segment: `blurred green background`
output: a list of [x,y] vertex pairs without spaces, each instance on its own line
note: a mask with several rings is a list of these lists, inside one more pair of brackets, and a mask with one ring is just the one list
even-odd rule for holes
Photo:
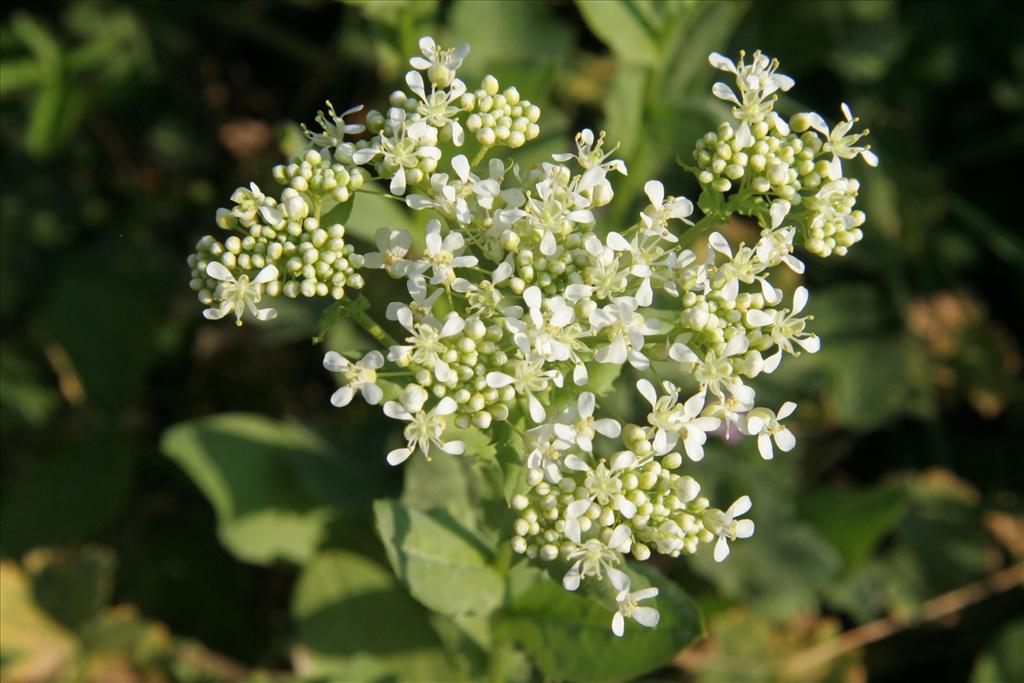
[[[2,10],[0,279],[2,447],[0,671],[5,681],[440,680],[541,678],[511,649],[505,666],[480,671],[470,650],[395,585],[372,527],[371,502],[403,491],[403,473],[383,462],[391,428],[378,412],[358,402],[342,412],[328,406],[333,379],[319,366],[324,348],[312,345],[321,307],[291,302],[273,326],[207,324],[187,284],[186,257],[234,188],[251,179],[270,186],[270,167],[299,142],[297,121],[310,121],[323,100],[382,107],[422,34],[473,46],[461,74],[473,80],[490,71],[543,107],[543,136],[532,149],[533,160],[567,146],[579,127],[606,128],[630,166],[617,194],[637,196],[646,178],[661,177],[674,193],[695,196],[696,186],[675,163],[725,112],[711,97],[707,52],[763,49],[798,81],[782,111],[811,108],[834,120],[845,100],[868,126],[882,165],[861,175],[866,238],[846,258],[808,259],[807,282],[823,351],[788,362],[757,386],[767,405],[797,400],[798,451],[765,463],[751,444],[715,447],[694,474],[722,500],[749,491],[759,532],[717,568],[709,556],[654,562],[702,605],[709,635],[648,681],[1024,681],[1024,446],[1024,242],[1018,181],[1024,150],[1024,11],[1008,3],[344,2],[13,3]],[[351,218],[357,240],[378,225],[409,221],[402,211],[369,203]],[[213,445],[191,419],[227,412],[223,440]],[[377,588],[378,602],[343,601],[352,575]],[[327,337],[333,347],[366,343],[341,323]],[[611,207],[610,221],[634,208],[627,200]]]

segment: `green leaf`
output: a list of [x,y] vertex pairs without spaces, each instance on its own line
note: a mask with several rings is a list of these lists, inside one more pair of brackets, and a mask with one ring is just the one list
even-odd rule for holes
[[595,682],[631,680],[666,664],[681,650],[703,634],[702,620],[696,606],[687,594],[673,582],[647,567],[626,566],[634,590],[653,585],[659,588],[659,596],[649,603],[659,609],[661,618],[657,628],[647,629],[630,620],[623,637],[617,637],[610,631],[614,610],[610,599],[599,600],[579,592],[567,592],[558,582],[522,563],[510,572],[508,607],[497,615],[496,635],[520,643],[546,677],[553,679]]
[[79,629],[108,605],[113,593],[113,578],[116,561],[112,552],[106,549],[88,545],[75,552],[56,551],[48,548],[38,549],[26,556],[25,564],[31,576],[34,595],[37,603],[64,626],[74,631]]
[[847,567],[855,567],[865,560],[883,537],[894,529],[906,511],[909,501],[902,488],[893,484],[874,487],[849,490],[838,489],[834,487],[820,487],[805,494],[798,500],[801,516],[812,523],[840,553]]
[[604,43],[605,43],[621,62],[632,64],[651,65],[656,64],[660,59],[660,49],[656,32],[648,25],[634,3],[627,0],[577,0],[576,5],[589,29]]
[[[451,7],[448,20],[450,37],[448,44],[467,43],[471,45],[473,57],[466,60],[460,72],[472,77],[479,77],[492,69],[498,78],[504,80],[508,77],[497,65],[520,62],[563,64],[575,40],[575,29],[557,16],[550,4],[523,0],[460,0]],[[514,81],[528,100],[536,101],[536,93],[525,89],[520,82]]]
[[503,596],[503,580],[489,563],[491,558],[476,538],[449,515],[437,512],[427,513],[408,507],[397,501],[384,499],[374,503],[377,530],[396,575],[407,585],[413,597],[432,610],[447,615],[490,612],[500,604]]
[[609,89],[604,98],[605,129],[611,132],[610,144],[621,143],[618,156],[629,157],[643,131],[643,121],[645,94],[649,76],[649,68],[625,62],[618,62]]
[[1012,683],[1024,680],[1024,620],[1017,620],[1003,627],[994,640],[978,659],[972,672],[970,683]]
[[161,442],[162,451],[181,466],[211,502],[217,514],[219,535],[225,546],[241,559],[258,564],[266,564],[278,559],[301,563],[310,558],[325,535],[333,501],[326,492],[331,474],[328,446],[312,432],[297,424],[279,422],[255,415],[223,414],[175,425],[165,432]]
[[130,494],[133,468],[133,453],[130,445],[117,435],[104,431],[97,431],[77,440],[57,445],[51,453],[38,453],[28,460],[28,466],[24,473],[7,481],[0,509],[0,536],[4,553],[16,555],[38,545],[72,543],[82,541],[101,531],[117,517]]
[[495,437],[496,451],[495,456],[501,470],[504,482],[503,489],[506,502],[511,505],[512,498],[519,494],[525,494],[529,489],[526,480],[526,458],[525,447],[521,436],[512,426],[504,422],[497,422],[492,427]]
[[452,680],[452,665],[446,657],[422,607],[399,586],[388,569],[365,557],[348,552],[332,550],[317,554],[303,570],[292,597],[291,614],[296,625],[299,654],[296,658],[298,672],[305,676],[326,676],[330,680],[393,680],[397,681]]
[[364,191],[357,192],[346,204],[350,207],[345,226],[347,236],[354,236],[370,244],[374,244],[377,230],[382,227],[394,229],[408,229],[416,236],[417,232],[414,227],[418,222],[405,207],[404,203],[391,198],[379,186],[371,185],[380,192]]

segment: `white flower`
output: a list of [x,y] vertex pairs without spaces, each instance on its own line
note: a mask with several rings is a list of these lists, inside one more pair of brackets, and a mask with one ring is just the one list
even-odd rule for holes
[[443,325],[436,324],[432,318],[426,317],[421,321],[414,323],[410,331],[412,335],[406,338],[408,345],[394,345],[389,348],[388,360],[401,364],[416,363],[431,371],[439,382],[446,384],[457,382],[458,376],[445,361],[444,357],[449,348],[443,340],[460,333],[465,327],[465,321],[456,313],[450,312]]
[[546,411],[535,394],[546,390],[551,382],[561,388],[563,379],[561,373],[554,369],[545,369],[543,360],[519,360],[513,362],[513,368],[514,376],[495,371],[487,374],[485,380],[488,386],[492,388],[501,388],[512,385],[517,394],[527,397],[529,412],[532,420],[536,423],[542,423],[546,418]]
[[700,461],[703,457],[703,445],[706,441],[706,433],[717,429],[722,422],[716,417],[701,416],[705,401],[705,394],[701,392],[693,396],[682,405],[678,404],[678,388],[668,382],[663,383],[667,395],[659,399],[653,385],[647,379],[642,379],[637,382],[638,391],[652,404],[653,412],[648,415],[648,421],[656,430],[652,446],[659,455],[667,453],[675,447],[679,439],[683,440],[685,452],[692,461]]
[[748,538],[753,535],[755,526],[753,521],[745,519],[741,520],[735,519],[750,510],[752,506],[749,496],[744,495],[735,501],[725,512],[715,509],[710,509],[705,512],[703,518],[705,527],[718,537],[714,550],[714,558],[716,562],[722,562],[729,554],[728,541],[740,538]]
[[437,45],[432,37],[424,36],[418,41],[422,56],[415,56],[410,59],[410,64],[413,68],[426,71],[430,81],[439,87],[447,87],[454,77],[455,72],[461,65],[470,48],[468,44],[464,44],[457,48],[444,49]]
[[363,132],[366,128],[361,124],[349,124],[344,121],[346,117],[363,109],[363,105],[358,105],[349,109],[338,115],[335,111],[332,102],[326,100],[327,114],[319,110],[316,119],[323,129],[323,133],[314,133],[302,125],[303,132],[313,145],[324,148],[331,147],[336,147],[342,143],[345,135],[354,135]]
[[527,357],[534,354],[548,361],[563,361],[572,360],[574,364],[574,382],[579,386],[587,382],[587,370],[576,351],[581,345],[578,339],[584,332],[579,325],[574,324],[575,311],[561,296],[544,298],[539,287],[532,285],[522,293],[527,306],[527,315],[521,319],[511,315],[506,318],[506,326],[513,335],[513,341]]
[[394,138],[383,135],[377,136],[369,147],[355,151],[352,156],[353,163],[363,165],[378,156],[382,157],[382,174],[391,178],[389,189],[392,194],[401,195],[405,193],[407,186],[406,170],[418,167],[422,159],[438,160],[441,156],[441,150],[435,146],[438,131],[422,120],[409,123],[404,110],[393,108],[391,112],[391,124],[396,130]]
[[237,278],[219,261],[213,261],[207,266],[206,273],[211,277],[221,282],[217,287],[213,298],[220,300],[219,306],[205,309],[202,314],[209,320],[218,320],[233,312],[236,318],[236,325],[242,325],[242,315],[247,312],[258,320],[265,321],[274,319],[277,315],[275,308],[257,308],[262,298],[262,285],[277,280],[279,274],[277,268],[272,265],[264,267],[251,281],[245,273]]
[[331,404],[337,407],[342,407],[351,403],[356,391],[360,391],[367,402],[372,405],[378,404],[383,396],[383,390],[376,384],[377,372],[384,364],[384,356],[378,351],[372,351],[357,363],[353,363],[336,352],[330,351],[324,357],[323,364],[324,368],[332,372],[344,373],[347,384],[333,393],[330,399]]
[[439,130],[448,130],[452,141],[455,146],[461,146],[464,141],[464,131],[458,119],[459,114],[463,111],[462,107],[453,105],[466,91],[466,86],[461,80],[455,79],[450,82],[450,87],[441,90],[433,89],[430,95],[426,93],[422,77],[417,71],[411,71],[406,74],[406,82],[412,92],[416,94],[421,101],[417,110],[423,120]]
[[781,134],[785,135],[789,133],[789,128],[785,121],[773,111],[777,91],[788,91],[794,84],[794,80],[788,76],[777,73],[778,61],[769,58],[757,50],[752,56],[750,64],[744,63],[745,54],[741,51],[741,58],[738,65],[728,58],[716,52],[710,53],[709,62],[716,68],[734,74],[737,87],[740,92],[739,98],[731,87],[721,82],[716,82],[711,90],[716,97],[735,104],[732,113],[742,123],[736,134],[737,143],[742,147],[747,147],[755,142],[749,124],[768,119]]
[[573,562],[563,578],[563,586],[566,590],[575,591],[579,586],[582,578],[590,576],[602,577],[606,573],[611,580],[619,582],[628,580],[624,573],[612,566],[621,562],[623,552],[628,552],[631,542],[631,529],[625,525],[619,525],[612,532],[606,544],[594,537],[581,544],[578,537],[572,541],[577,545],[568,555],[568,559]]
[[585,493],[586,495],[571,502],[566,509],[565,530],[566,536],[575,542],[579,542],[581,531],[579,519],[595,500],[602,506],[610,506],[621,513],[627,519],[634,517],[637,510],[636,505],[625,496],[621,479],[622,474],[636,462],[635,455],[629,451],[622,451],[614,456],[610,469],[602,459],[593,469],[576,454],[567,455],[562,463],[568,469],[586,473],[584,485],[575,489],[574,494]]
[[743,403],[753,403],[754,391],[749,387],[745,386],[736,374],[732,360],[744,353],[749,349],[749,341],[745,335],[736,333],[724,346],[721,350],[711,349],[701,358],[682,342],[676,342],[670,347],[669,355],[673,360],[694,365],[693,375],[700,384],[702,389],[722,398],[726,390]]
[[646,369],[651,362],[642,352],[645,336],[656,334],[660,328],[660,321],[653,318],[645,319],[641,314],[637,313],[638,303],[634,297],[615,297],[613,303],[601,308],[595,308],[590,317],[590,322],[595,331],[604,332],[610,343],[597,349],[594,356],[597,362],[621,365],[628,360],[633,367],[639,369]]
[[808,290],[800,285],[794,292],[793,310],[783,309],[769,312],[758,309],[748,309],[746,316],[747,323],[754,327],[770,327],[767,333],[778,347],[776,353],[764,360],[763,371],[767,373],[774,372],[781,361],[783,352],[794,354],[793,342],[809,353],[816,353],[820,348],[820,339],[814,334],[805,332],[806,322],[810,316],[797,317],[806,305],[808,298]]
[[847,104],[843,103],[841,107],[844,117],[844,121],[840,122],[830,131],[824,119],[816,113],[807,114],[809,125],[828,139],[821,149],[825,153],[832,153],[832,158],[829,165],[828,176],[830,180],[836,180],[842,177],[841,159],[852,159],[859,156],[872,167],[877,166],[879,158],[870,149],[870,145],[860,146],[855,144],[870,132],[866,130],[860,133],[850,134],[852,127],[859,119],[855,118]]
[[757,259],[766,264],[785,263],[794,273],[803,274],[806,265],[792,254],[794,248],[793,243],[797,228],[791,226],[781,227],[783,222],[790,211],[791,205],[788,201],[780,199],[772,203],[769,210],[771,225],[770,229],[762,230],[762,236],[755,248]]
[[467,291],[469,282],[456,276],[455,269],[477,266],[478,258],[470,255],[460,255],[465,246],[465,239],[460,232],[450,232],[441,238],[441,222],[435,219],[428,222],[426,229],[425,252],[421,265],[433,269],[430,284],[441,285],[447,288],[453,288],[457,291]]
[[400,302],[391,302],[387,305],[385,316],[389,320],[397,321],[410,332],[414,331],[415,323],[424,321],[436,327],[441,327],[441,323],[432,315],[433,306],[442,293],[443,289],[435,289],[431,294],[425,281],[421,278],[413,278],[406,282],[412,301],[408,303]]
[[656,597],[659,593],[659,589],[655,586],[631,592],[628,577],[624,583],[619,575],[610,577],[614,588],[618,591],[616,596],[617,610],[612,619],[612,631],[615,635],[620,637],[624,635],[625,619],[630,618],[643,626],[650,628],[656,627],[660,619],[660,614],[656,608],[644,606],[638,606],[638,602]]
[[640,215],[648,233],[674,243],[679,239],[667,228],[668,220],[677,219],[692,226],[692,222],[687,218],[693,213],[693,203],[685,197],[669,197],[667,201],[665,200],[663,184],[655,179],[645,183],[644,190],[651,203]]
[[790,430],[779,422],[792,414],[798,406],[794,403],[786,401],[780,408],[777,415],[769,409],[759,407],[753,410],[747,415],[746,428],[746,433],[752,435],[756,434],[759,452],[764,460],[771,460],[774,456],[772,441],[773,437],[778,448],[784,452],[788,452],[794,448],[796,443],[795,437]]
[[381,227],[375,232],[375,241],[379,250],[378,252],[370,252],[364,255],[364,267],[374,269],[384,269],[393,277],[404,277],[411,262],[405,258],[411,246],[412,240],[410,233],[406,230],[392,229]]
[[562,480],[561,467],[561,453],[571,447],[572,443],[559,439],[552,424],[542,424],[525,432],[525,445],[528,450],[527,463],[528,468],[541,470],[548,481],[553,484],[557,484]]
[[621,426],[615,419],[605,418],[595,420],[593,416],[596,403],[596,397],[592,392],[586,391],[580,394],[575,409],[575,415],[570,415],[568,423],[554,423],[554,430],[560,439],[575,444],[584,451],[590,453],[593,449],[593,439],[597,433],[610,438],[618,437],[621,432]]
[[411,413],[398,401],[389,401],[384,404],[384,413],[390,418],[409,422],[403,433],[408,443],[406,447],[392,450],[387,457],[388,464],[397,465],[405,461],[417,449],[429,459],[431,444],[444,452],[453,455],[461,455],[465,449],[464,443],[460,441],[443,442],[441,436],[447,424],[446,417],[456,411],[457,405],[451,397],[443,397],[432,410]]

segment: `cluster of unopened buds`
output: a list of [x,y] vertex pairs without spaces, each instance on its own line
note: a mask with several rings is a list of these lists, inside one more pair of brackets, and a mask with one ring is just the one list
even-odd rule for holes
[[[843,104],[843,120],[831,128],[819,114],[801,112],[786,121],[774,108],[779,94],[795,84],[759,51],[736,63],[714,52],[709,60],[735,83],[715,83],[713,94],[733,105],[732,118],[697,142],[690,170],[701,184],[704,216],[695,223],[690,199],[668,195],[660,180],[646,181],[643,206],[630,226],[601,226],[599,210],[614,198],[613,182],[628,170],[601,133],[579,132],[575,151],[553,156],[552,162],[524,168],[501,157],[501,149],[523,146],[540,133],[540,110],[490,75],[472,92],[456,75],[469,47],[446,51],[425,37],[405,79],[409,91],[392,93],[387,112],[368,111],[363,125],[346,122],[362,108],[319,115],[322,132],[307,132],[308,148],[273,175],[285,187],[277,199],[254,186],[238,189],[216,219],[228,238],[203,237],[189,262],[206,317],[273,318],[273,309],[259,307],[275,295],[341,298],[370,276],[403,280],[409,298],[388,303],[385,312],[398,341],[354,305],[352,314],[383,346],[361,357],[329,351],[323,365],[342,379],[330,402],[341,408],[360,395],[403,426],[404,444],[387,454],[389,464],[440,454],[474,457],[450,428],[491,430],[501,422],[519,439],[525,480],[509,501],[517,516],[510,533],[512,549],[534,560],[564,563],[563,587],[574,592],[584,580],[608,578],[615,607],[611,630],[621,636],[627,618],[651,628],[659,622],[656,608],[637,604],[657,596],[657,588],[633,591],[621,566],[627,554],[642,562],[654,552],[676,557],[712,543],[715,561],[727,558],[730,542],[753,535],[750,498],[743,496],[723,509],[713,507],[684,463],[702,460],[708,436],[753,438],[763,459],[794,448],[796,438],[783,423],[797,407],[788,401],[775,410],[757,404],[752,380],[776,370],[785,356],[817,352],[820,340],[807,329],[807,290],[800,286],[788,297],[771,282],[775,268],[805,271],[794,251],[798,244],[817,255],[842,254],[860,238],[865,214],[853,208],[859,183],[844,176],[843,162],[859,156],[873,166],[878,160],[852,129],[856,120]],[[390,195],[427,214],[420,237],[402,229],[380,228],[374,251],[356,254],[341,224],[322,225],[326,212],[361,191],[380,191],[370,180],[381,179]],[[649,407],[641,425],[613,418],[589,384],[596,367],[631,368],[631,384]],[[756,242],[732,244],[716,229],[738,213],[761,226]],[[660,378],[658,371],[679,378],[680,385]]]

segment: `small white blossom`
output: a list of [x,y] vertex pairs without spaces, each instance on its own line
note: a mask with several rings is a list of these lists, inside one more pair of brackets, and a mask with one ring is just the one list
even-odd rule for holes
[[429,459],[431,445],[435,446],[444,452],[453,455],[461,455],[465,448],[463,441],[442,442],[442,434],[447,424],[446,416],[450,415],[456,411],[457,405],[452,398],[444,396],[432,410],[411,413],[398,401],[389,401],[384,404],[384,413],[393,419],[410,422],[404,429],[404,435],[408,443],[406,447],[392,450],[387,457],[388,464],[397,465],[403,462],[417,449]]
[[795,403],[787,401],[780,408],[777,414],[766,408],[756,408],[747,415],[746,426],[746,434],[757,435],[758,450],[763,459],[769,460],[774,457],[772,441],[773,438],[777,447],[784,452],[789,452],[795,447],[796,439],[790,430],[779,422],[791,415],[797,407]]
[[431,82],[439,87],[447,87],[451,82],[456,72],[471,49],[467,43],[455,48],[444,49],[437,45],[432,37],[424,36],[418,41],[422,56],[415,56],[410,59],[410,65],[415,69],[427,71],[427,75]]
[[237,278],[221,263],[214,261],[207,266],[206,273],[211,277],[221,282],[215,294],[220,303],[217,307],[206,308],[203,312],[204,317],[210,320],[218,320],[233,312],[235,316],[237,325],[241,326],[243,314],[247,313],[261,321],[273,320],[278,314],[275,308],[260,308],[256,305],[262,300],[262,285],[275,281],[278,277],[278,269],[272,265],[267,266],[260,270],[252,280],[245,273]]
[[712,509],[706,511],[703,518],[705,527],[718,537],[714,550],[714,558],[716,562],[722,562],[729,554],[728,541],[740,538],[748,538],[753,535],[755,526],[753,521],[745,519],[736,519],[750,510],[752,506],[749,496],[743,496],[738,499],[724,512],[720,510]]
[[624,584],[620,576],[611,577],[613,586],[617,591],[616,598],[617,610],[612,619],[612,631],[615,635],[620,637],[624,635],[625,620],[631,618],[641,625],[650,628],[656,627],[660,619],[660,614],[656,608],[637,605],[640,601],[655,598],[659,593],[659,588],[651,587],[631,592],[628,577]]
[[372,351],[364,356],[360,361],[353,363],[336,352],[330,351],[325,356],[323,362],[324,368],[331,372],[344,373],[347,384],[334,392],[329,401],[336,407],[343,407],[351,402],[356,392],[360,391],[367,402],[372,405],[379,403],[383,396],[383,390],[376,384],[377,378],[377,371],[384,365],[384,356],[378,351]]

